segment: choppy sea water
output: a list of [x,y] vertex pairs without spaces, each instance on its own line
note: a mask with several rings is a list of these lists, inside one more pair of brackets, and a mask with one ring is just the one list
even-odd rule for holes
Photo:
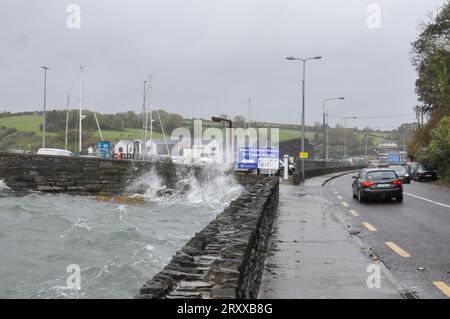
[[[93,198],[64,195],[47,195],[39,193],[18,194],[8,189],[4,182],[0,182],[0,298],[131,298],[137,294],[141,285],[164,267],[170,260],[173,254],[185,244],[194,234],[205,226],[234,199],[243,191],[233,177],[220,172],[203,183],[197,182],[193,176],[185,176],[184,182],[189,183],[190,189],[186,192],[173,194],[169,196],[157,197],[156,192],[161,186],[161,182],[152,172],[142,178],[140,182],[146,182],[147,189],[145,195],[148,200],[145,204],[129,205],[98,201]],[[67,271],[67,267],[74,264],[80,266],[80,290],[67,285],[67,278],[72,274]]]

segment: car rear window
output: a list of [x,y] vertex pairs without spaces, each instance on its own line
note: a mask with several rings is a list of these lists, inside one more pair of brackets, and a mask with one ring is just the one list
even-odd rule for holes
[[394,171],[373,171],[367,173],[367,179],[370,180],[375,180],[392,179],[396,179],[397,177]]

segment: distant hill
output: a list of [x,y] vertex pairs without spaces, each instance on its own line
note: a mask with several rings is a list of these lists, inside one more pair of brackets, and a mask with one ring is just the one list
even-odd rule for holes
[[[42,116],[38,113],[29,112],[25,114],[0,113],[0,150],[5,151],[12,148],[35,151],[42,145]],[[97,114],[101,128],[108,127],[102,130],[103,139],[115,143],[122,139],[143,139],[142,119],[134,111],[112,115]],[[66,111],[48,111],[47,116],[47,122],[46,143],[48,147],[64,148]],[[298,139],[300,138],[299,126],[293,125],[270,123],[251,123],[255,127],[280,127],[279,134],[280,142]],[[83,120],[83,149],[95,144],[100,138],[93,114],[88,114],[89,120]],[[363,131],[350,128],[347,131],[347,138],[348,154],[363,154],[365,137]],[[170,126],[170,130],[166,129],[166,135],[170,136],[171,131],[176,125],[190,129],[192,125],[192,119],[184,119],[178,115],[165,112],[161,116],[165,128]],[[330,154],[338,156],[344,142],[344,128],[330,128],[329,132],[330,140]],[[306,127],[305,138],[313,144],[317,153],[322,154],[322,126]],[[69,150],[78,150],[78,120],[76,111],[72,111],[69,118]],[[369,137],[369,151],[374,149],[377,144],[390,136],[391,132],[370,132]],[[155,115],[153,139],[163,139],[157,114]],[[204,119],[203,124],[204,129],[211,127],[223,128],[220,124]]]

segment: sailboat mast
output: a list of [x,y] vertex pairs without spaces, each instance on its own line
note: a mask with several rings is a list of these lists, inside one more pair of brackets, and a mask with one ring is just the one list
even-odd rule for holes
[[150,140],[152,146],[153,137],[153,126],[152,109],[152,78],[150,75],[149,80],[149,87],[150,95],[149,93],[150,107]]
[[65,150],[67,150],[68,146],[68,130],[69,112],[69,108],[70,96],[68,93],[67,97],[67,101],[66,116],[66,120],[65,137]]
[[80,66],[80,82],[79,101],[79,151],[81,154],[82,148],[82,112],[83,98],[82,94],[83,94],[82,86],[83,76],[83,68],[84,67]]
[[142,149],[142,156],[144,160],[146,156],[146,150],[147,134],[148,120],[148,116],[146,108],[146,103],[147,85],[148,81],[144,81],[143,100],[143,109],[144,129],[144,139]]

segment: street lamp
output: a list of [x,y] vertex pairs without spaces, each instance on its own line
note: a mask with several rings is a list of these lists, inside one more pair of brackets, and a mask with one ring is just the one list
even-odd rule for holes
[[[325,166],[325,161],[328,160],[328,126],[326,126],[325,107],[325,103],[330,101],[339,100],[343,100],[346,98],[344,97],[337,97],[335,98],[328,98],[323,100],[323,154],[324,164]],[[326,133],[325,131],[326,129]]]
[[47,82],[46,78],[47,70],[51,69],[50,68],[45,66],[42,66],[40,67],[44,69],[44,87],[43,106],[43,133],[42,144],[42,148],[45,148],[45,141],[46,123],[46,82]]
[[[322,59],[322,57],[321,56],[317,56],[304,59],[302,58],[298,58],[291,56],[286,58],[287,60],[292,61],[301,61],[303,65],[302,72],[302,106],[301,127],[301,152],[303,153],[305,150],[304,146],[305,128],[305,82],[306,66],[306,62],[310,60],[315,60]],[[302,179],[304,182],[305,178],[305,171],[304,158],[301,158],[302,174]]]

